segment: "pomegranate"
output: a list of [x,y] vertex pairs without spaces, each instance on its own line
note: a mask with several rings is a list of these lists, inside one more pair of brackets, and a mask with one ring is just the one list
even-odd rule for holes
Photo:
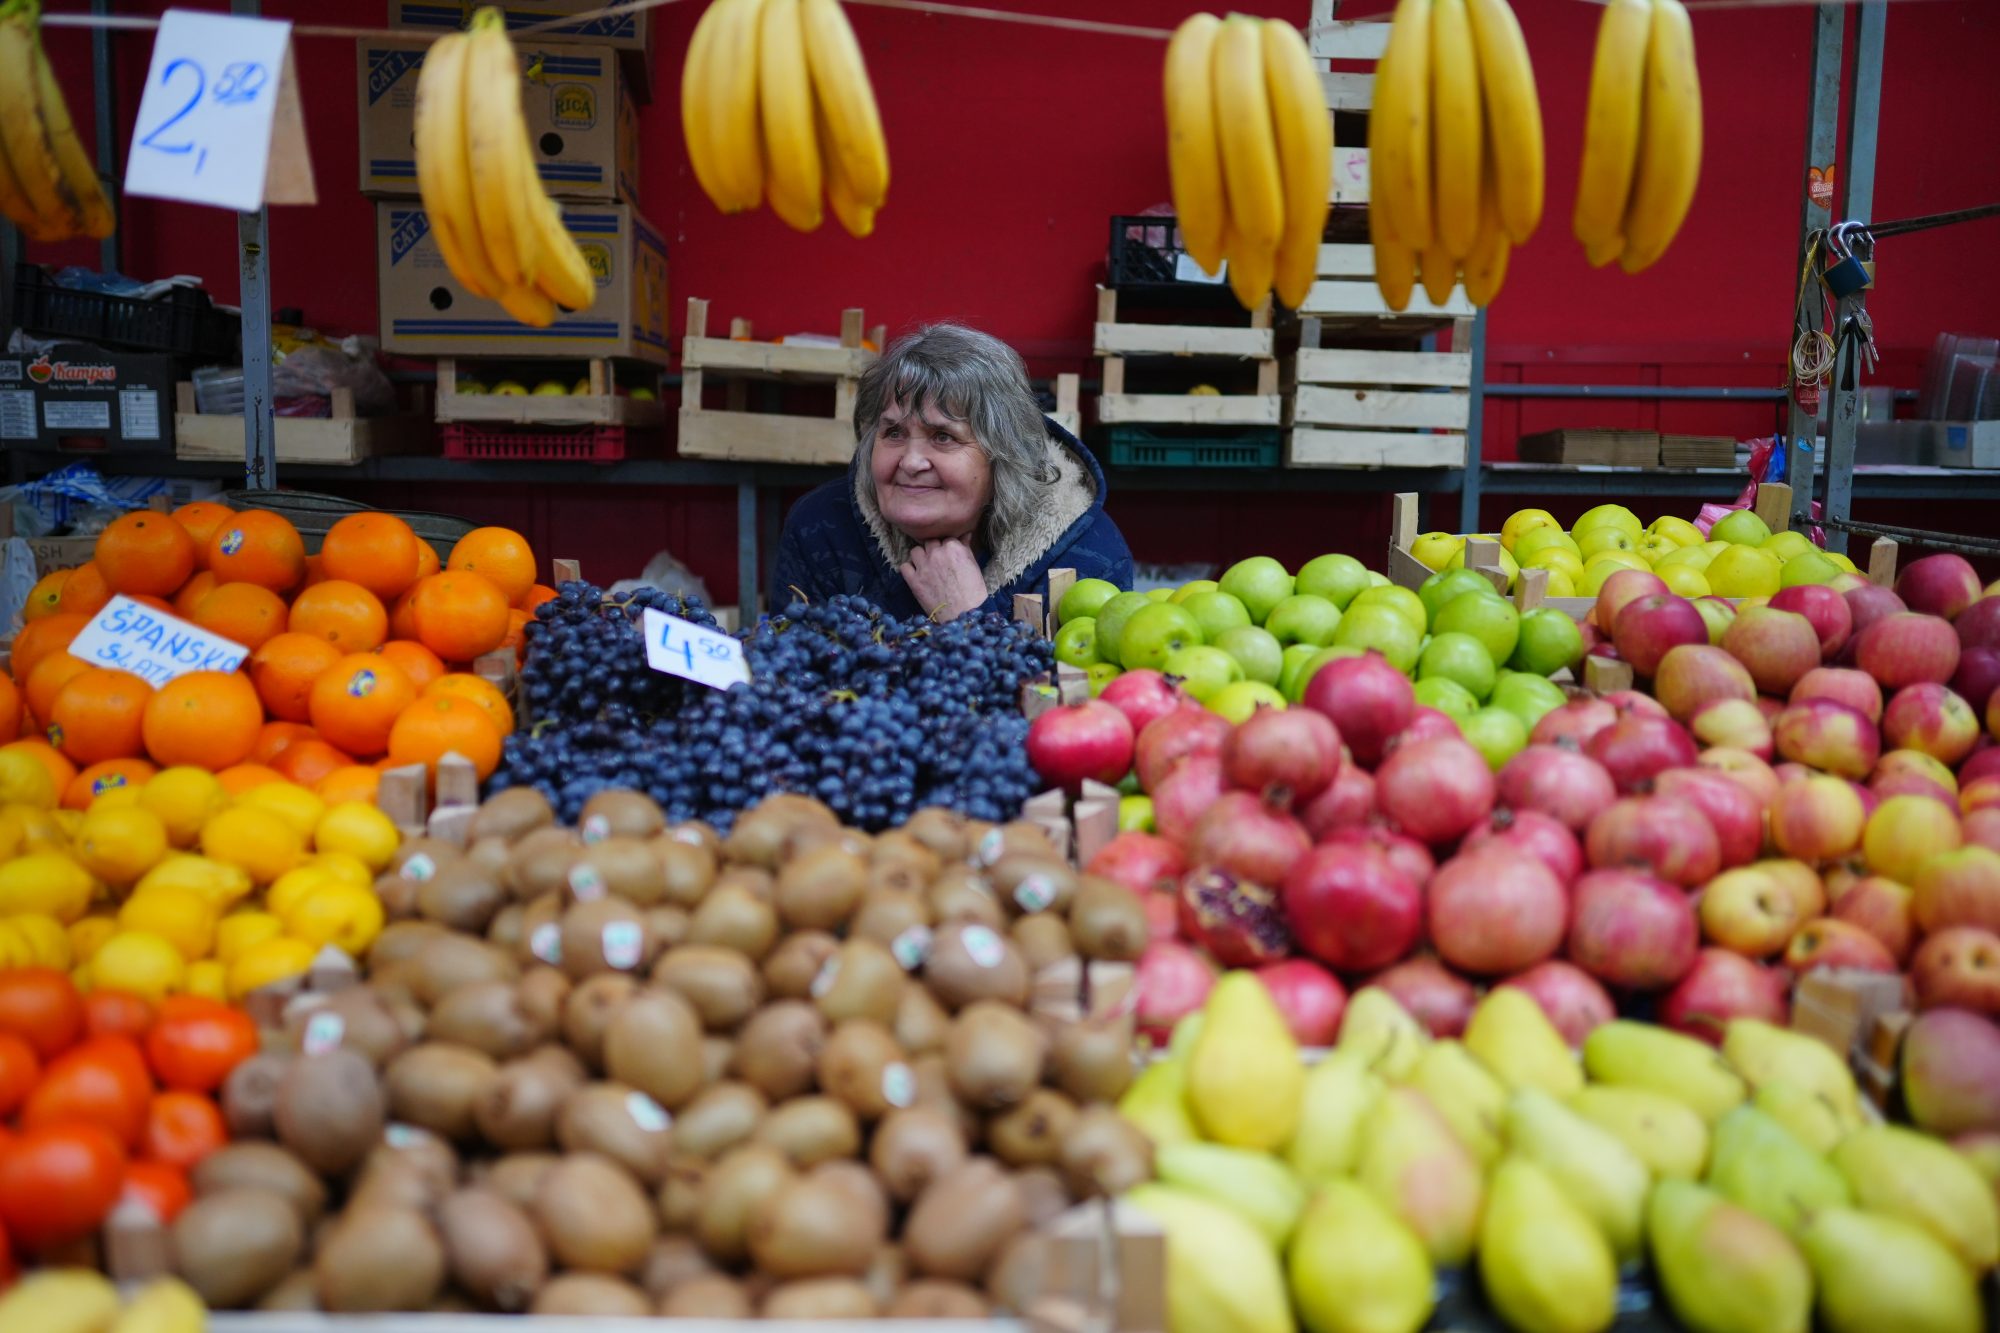
[[1358,826],[1371,817],[1375,809],[1375,782],[1373,776],[1357,764],[1344,763],[1338,769],[1332,781],[1312,801],[1299,811],[1299,818],[1313,839],[1319,840],[1338,829]]
[[1259,794],[1278,809],[1291,809],[1308,803],[1331,783],[1341,764],[1341,740],[1335,725],[1323,715],[1308,709],[1266,709],[1261,709],[1232,729],[1222,742],[1220,753],[1226,780],[1239,789]]
[[1698,767],[1669,770],[1656,779],[1654,794],[1684,800],[1700,812],[1716,835],[1722,869],[1752,862],[1761,850],[1764,834],[1764,808],[1745,786],[1718,772]]
[[1659,773],[1671,768],[1689,766],[1696,763],[1698,752],[1686,729],[1669,718],[1632,712],[1595,734],[1585,743],[1584,752],[1604,766],[1619,792],[1627,794],[1644,790]]
[[1295,1041],[1307,1048],[1331,1046],[1337,1035],[1347,1002],[1347,992],[1338,979],[1325,968],[1310,960],[1293,958],[1257,969],[1257,976],[1271,994]]
[[1155,794],[1170,772],[1188,757],[1199,755],[1216,756],[1231,724],[1198,704],[1188,703],[1148,724],[1138,737],[1135,746],[1135,765],[1143,790]]
[[1214,965],[1196,949],[1178,942],[1162,941],[1151,944],[1141,955],[1135,972],[1136,1018],[1140,1032],[1158,1042],[1164,1043],[1178,1022],[1201,1009],[1217,977]]
[[1290,955],[1292,940],[1276,893],[1260,884],[1240,878],[1217,866],[1199,866],[1183,877],[1178,901],[1180,926],[1184,935],[1203,946],[1218,962],[1227,967],[1257,966],[1280,960]]
[[1581,753],[1573,742],[1531,745],[1514,756],[1501,768],[1497,781],[1498,800],[1517,810],[1533,810],[1554,817],[1573,832],[1581,833],[1595,817],[1618,797],[1609,773],[1595,760]]
[[1248,792],[1232,791],[1221,794],[1199,817],[1187,845],[1188,860],[1193,867],[1218,866],[1241,880],[1270,885],[1280,884],[1294,862],[1311,847],[1311,840],[1295,819]]
[[1521,971],[1552,956],[1560,946],[1568,920],[1568,892],[1546,865],[1533,857],[1498,845],[1458,855],[1441,867],[1428,886],[1427,922],[1431,940],[1444,962],[1466,973],[1495,975]]
[[1169,941],[1179,938],[1178,902],[1178,881],[1169,887],[1146,892],[1142,897],[1148,928],[1148,938],[1150,942]]
[[1027,756],[1040,777],[1075,794],[1086,779],[1114,785],[1131,769],[1134,747],[1132,725],[1119,709],[1095,699],[1079,704],[1053,708],[1037,717],[1029,728],[1026,740]]
[[1162,673],[1151,669],[1137,669],[1122,673],[1109,682],[1098,696],[1100,701],[1116,707],[1127,716],[1137,737],[1151,722],[1174,711],[1187,701],[1185,694]]
[[1315,671],[1302,695],[1302,705],[1331,719],[1356,761],[1371,768],[1380,761],[1389,739],[1401,732],[1410,720],[1416,707],[1413,686],[1409,679],[1377,652],[1371,651],[1360,656],[1335,659]]
[[1158,889],[1176,887],[1186,868],[1185,858],[1175,844],[1157,835],[1135,830],[1126,830],[1117,834],[1096,853],[1085,868],[1086,872],[1114,880],[1137,893],[1143,894]]
[[1495,802],[1495,780],[1482,755],[1458,737],[1439,737],[1398,745],[1377,772],[1377,800],[1382,812],[1413,837],[1435,846],[1453,843],[1489,814]]
[[1433,957],[1420,954],[1374,975],[1367,983],[1391,995],[1436,1038],[1456,1037],[1462,1034],[1478,999],[1478,992],[1471,983],[1451,971]]
[[1390,743],[1390,750],[1420,741],[1443,737],[1462,738],[1462,732],[1454,719],[1440,710],[1421,705],[1416,708],[1410,721],[1401,734]]
[[1639,869],[1683,887],[1695,887],[1714,877],[1722,867],[1719,837],[1695,803],[1672,796],[1654,795],[1621,799],[1593,822],[1585,837],[1586,854],[1593,869]]
[[1201,815],[1224,791],[1220,761],[1211,754],[1185,759],[1153,792],[1155,827],[1159,834],[1176,843],[1185,845]]
[[1422,891],[1391,864],[1387,856],[1374,847],[1336,843],[1316,847],[1297,862],[1283,884],[1283,902],[1286,916],[1301,949],[1328,965],[1342,972],[1369,972],[1402,958],[1414,945],[1422,928]]
[[1782,1027],[1789,1023],[1786,974],[1725,949],[1703,948],[1691,967],[1661,1002],[1658,1012],[1659,1022],[1674,1030],[1715,1045],[1720,1045],[1728,1021],[1740,1017],[1753,1018]]
[[1589,696],[1576,696],[1543,716],[1531,730],[1530,739],[1534,745],[1552,744],[1566,738],[1580,747],[1593,735],[1618,720],[1617,709],[1602,699]]
[[1692,967],[1699,947],[1699,926],[1687,895],[1675,886],[1646,874],[1627,870],[1595,870],[1576,881],[1567,951],[1569,959],[1602,982],[1632,990],[1655,990],[1674,984]]
[[1494,842],[1535,857],[1549,867],[1561,883],[1570,885],[1583,870],[1584,856],[1576,835],[1560,820],[1534,810],[1516,810],[1502,806],[1465,836],[1463,849],[1468,851]]
[[1594,1028],[1615,1018],[1616,1012],[1612,999],[1597,980],[1573,964],[1552,958],[1499,984],[1526,991],[1540,1006],[1553,1025],[1571,1047],[1579,1047]]
[[1377,823],[1337,830],[1321,841],[1324,845],[1340,844],[1372,847],[1384,853],[1396,868],[1420,888],[1426,885],[1436,870],[1436,861],[1428,847],[1413,838]]

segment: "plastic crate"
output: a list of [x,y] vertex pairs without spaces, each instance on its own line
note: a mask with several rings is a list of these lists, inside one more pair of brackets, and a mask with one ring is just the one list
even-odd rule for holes
[[[1170,297],[1175,304],[1237,303],[1226,282],[1204,276],[1191,259],[1182,264],[1185,253],[1176,218],[1170,215],[1114,215],[1110,220],[1110,236],[1107,257],[1107,286],[1117,291]],[[1185,279],[1176,275],[1184,272],[1195,276]]]
[[191,359],[229,364],[241,362],[241,315],[216,309],[206,291],[176,286],[152,301],[58,286],[49,270],[35,264],[17,263],[14,280],[14,320],[23,330],[43,336],[69,338],[105,345],[165,353]]
[[1112,427],[1108,432],[1113,467],[1256,468],[1275,468],[1281,464],[1282,447],[1279,431],[1252,431],[1230,438],[1170,436],[1139,427]]
[[601,424],[572,427],[523,428],[455,422],[442,425],[442,456],[448,459],[549,461],[611,463],[626,457],[626,427]]

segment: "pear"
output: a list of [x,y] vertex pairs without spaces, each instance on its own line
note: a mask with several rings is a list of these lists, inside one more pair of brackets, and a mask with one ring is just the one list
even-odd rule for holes
[[1292,1294],[1310,1333],[1414,1333],[1424,1327],[1433,1309],[1434,1274],[1429,1257],[1418,1238],[1361,1186],[1344,1179],[1329,1182],[1306,1212],[1298,1228],[1288,1258]]
[[1817,1212],[1799,1240],[1817,1283],[1820,1325],[1829,1333],[1977,1333],[1982,1323],[1980,1296],[1974,1275],[1925,1229],[1900,1219],[1846,1207],[1826,1207]]
[[1209,1139],[1231,1146],[1267,1150],[1281,1149],[1292,1137],[1298,1123],[1304,1074],[1296,1042],[1265,985],[1250,971],[1231,971],[1220,977],[1205,1006],[1203,1023],[1188,1056],[1187,1100],[1195,1123]]
[[1408,1076],[1430,1038],[1427,1029],[1385,990],[1372,986],[1363,988],[1353,994],[1343,1014],[1336,1049],[1359,1054],[1376,1074],[1389,1081],[1400,1081]]
[[1172,1143],[1198,1140],[1201,1136],[1188,1109],[1186,1096],[1187,1084],[1185,1063],[1176,1059],[1165,1059],[1143,1068],[1117,1102],[1119,1112],[1150,1138],[1157,1147]]
[[1993,1190],[1968,1159],[1943,1142],[1898,1126],[1870,1125],[1849,1134],[1833,1152],[1831,1160],[1849,1182],[1858,1206],[1920,1225],[1949,1248],[1977,1274],[2000,1262],[2000,1207]]
[[1584,1080],[1576,1058],[1538,1003],[1524,991],[1514,987],[1495,987],[1482,998],[1471,1015],[1462,1038],[1465,1046],[1508,1088],[1536,1087],[1558,1098],[1566,1098],[1582,1088]]
[[1648,1206],[1648,1231],[1655,1272],[1679,1323],[1691,1333],[1807,1333],[1813,1297],[1812,1276],[1804,1259],[1789,1238],[1771,1223],[1700,1185],[1682,1180],[1667,1180],[1656,1186]]
[[1190,1142],[1165,1145],[1155,1151],[1155,1173],[1160,1180],[1206,1198],[1239,1213],[1262,1233],[1274,1248],[1281,1249],[1291,1234],[1307,1202],[1307,1187],[1286,1164],[1266,1153],[1211,1144]]
[[1285,1152],[1290,1165],[1307,1183],[1320,1183],[1352,1173],[1359,1150],[1359,1133],[1364,1117],[1382,1092],[1383,1082],[1368,1066],[1368,1057],[1359,1050],[1332,1051],[1305,1075],[1299,1128]]
[[1787,1080],[1773,1080],[1764,1083],[1757,1088],[1751,1099],[1753,1105],[1779,1122],[1803,1144],[1822,1155],[1831,1152],[1847,1131],[1831,1105],[1820,1097]]
[[1594,1028],[1583,1042],[1584,1067],[1593,1081],[1623,1087],[1639,1087],[1672,1096],[1697,1112],[1711,1126],[1749,1094],[1746,1084],[1714,1047],[1670,1030],[1628,1020],[1614,1020]]
[[1184,1065],[1201,1032],[1204,1021],[1204,1010],[1198,1010],[1184,1016],[1171,1030],[1166,1054],[1168,1059],[1180,1060]]
[[1951,1140],[1951,1144],[1996,1192],[1996,1197],[2000,1197],[2000,1132],[1987,1131],[1959,1135]]
[[1146,1183],[1129,1190],[1124,1199],[1160,1224],[1167,1239],[1167,1327],[1174,1330],[1226,1329],[1249,1333],[1296,1333],[1283,1273],[1274,1250],[1254,1227],[1232,1211],[1198,1195],[1166,1185]]
[[1552,1097],[1536,1089],[1522,1089],[1507,1104],[1503,1128],[1510,1153],[1534,1162],[1589,1216],[1610,1243],[1620,1262],[1637,1259],[1642,1252],[1645,1206],[1652,1179],[1648,1168],[1614,1135],[1576,1114]]
[[1571,1110],[1618,1137],[1659,1179],[1699,1180],[1705,1167],[1709,1150],[1708,1125],[1689,1106],[1664,1094],[1644,1089],[1597,1084],[1586,1087],[1568,1101]]
[[1494,1170],[1490,1199],[1478,1232],[1479,1272],[1487,1299],[1509,1328],[1519,1333],[1594,1333],[1609,1327],[1616,1315],[1617,1275],[1613,1253],[1601,1233],[1541,1168],[1524,1159],[1508,1155]]
[[1481,1165],[1425,1097],[1412,1089],[1391,1087],[1379,1097],[1362,1123],[1356,1178],[1418,1235],[1436,1266],[1451,1269],[1466,1263],[1478,1224],[1484,1190]]
[[1825,1206],[1848,1205],[1853,1199],[1843,1175],[1830,1163],[1792,1137],[1776,1120],[1751,1106],[1742,1106],[1726,1115],[1716,1127],[1707,1183],[1725,1196],[1796,1237],[1813,1212]]
[[1826,1102],[1844,1132],[1863,1124],[1857,1088],[1843,1056],[1817,1039],[1758,1020],[1737,1017],[1727,1023],[1722,1048],[1724,1056],[1753,1089],[1775,1081],[1789,1082]]
[[1409,1078],[1407,1085],[1424,1094],[1457,1136],[1483,1166],[1489,1166],[1501,1155],[1501,1120],[1507,1104],[1508,1091],[1457,1040],[1447,1039],[1433,1042],[1425,1048]]

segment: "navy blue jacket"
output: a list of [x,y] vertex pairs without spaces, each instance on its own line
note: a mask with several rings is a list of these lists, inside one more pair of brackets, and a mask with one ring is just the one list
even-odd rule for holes
[[[991,594],[984,606],[1011,615],[1014,594],[1048,593],[1047,580],[1051,568],[1073,568],[1079,578],[1105,579],[1124,589],[1132,586],[1133,560],[1124,539],[1104,509],[1107,482],[1095,458],[1072,435],[1045,418],[1053,458],[1061,474],[1045,510],[1047,531],[996,535],[981,560]],[[893,539],[877,514],[864,515],[850,474],[812,490],[793,507],[785,522],[771,574],[768,608],[780,610],[802,593],[814,603],[839,594],[859,595],[900,618],[924,614],[884,545]]]

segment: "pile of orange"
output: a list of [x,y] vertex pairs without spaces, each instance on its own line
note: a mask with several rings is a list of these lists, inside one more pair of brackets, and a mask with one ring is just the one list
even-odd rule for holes
[[[42,577],[28,600],[8,675],[0,674],[0,752],[25,750],[48,769],[69,808],[82,808],[107,788],[143,781],[159,768],[191,764],[217,773],[232,792],[280,778],[317,790],[328,800],[370,799],[382,768],[435,762],[452,751],[472,759],[482,779],[496,766],[514,718],[503,691],[470,670],[474,658],[522,644],[522,626],[552,590],[535,582],[535,558],[523,536],[503,527],[480,528],[460,539],[442,568],[435,549],[395,515],[368,510],[341,518],[310,557],[296,528],[280,514],[199,500],[172,512],[126,513],[102,532],[89,563]],[[170,612],[251,650],[239,671],[189,673],[156,690],[134,674],[85,662],[66,651],[77,634],[116,593]]]

